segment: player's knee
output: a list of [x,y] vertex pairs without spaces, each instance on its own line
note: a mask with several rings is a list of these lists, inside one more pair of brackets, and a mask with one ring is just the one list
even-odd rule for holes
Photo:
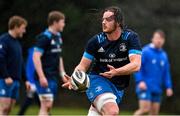
[[53,95],[51,94],[46,94],[42,95],[39,95],[39,96],[41,103],[41,108],[42,108],[46,110],[50,110],[52,106],[53,102]]
[[8,114],[10,112],[11,108],[11,107],[7,105],[3,107],[2,110],[3,115],[4,114]]
[[98,96],[97,100],[95,100],[95,103],[94,103],[96,107],[96,109],[100,112],[105,115],[117,115],[119,113],[119,109],[117,104],[116,101],[116,96],[114,94],[110,93],[106,93],[102,94],[99,98]]
[[43,103],[41,103],[41,107],[47,111],[49,111],[52,107],[52,103],[53,105],[52,101],[43,101]]
[[114,116],[119,114],[119,109],[117,105],[115,103],[114,105],[110,105],[108,108],[103,110],[103,114],[106,115],[113,115]]
[[146,113],[150,112],[150,108],[148,107],[143,107],[145,108],[141,108],[140,110],[142,113]]

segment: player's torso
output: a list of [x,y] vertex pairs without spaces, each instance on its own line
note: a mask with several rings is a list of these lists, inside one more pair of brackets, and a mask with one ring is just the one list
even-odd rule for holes
[[100,42],[97,50],[95,56],[95,65],[94,67],[97,72],[97,68],[100,74],[100,72],[103,72],[110,70],[108,69],[107,68],[107,64],[109,64],[115,67],[116,68],[122,67],[123,66],[129,63],[128,52],[128,44],[127,40],[124,40],[121,36],[118,40],[114,41],[110,41],[106,38]]
[[45,73],[45,75],[49,77],[50,75],[50,77],[53,76],[57,76],[59,73],[59,61],[62,50],[62,41],[61,37],[56,35],[52,35],[51,38],[46,38],[50,40],[49,41],[46,48],[44,52],[41,61],[42,59],[42,63],[43,69]]
[[13,39],[10,35],[6,34],[8,35],[4,36],[4,41],[6,41],[7,47],[7,52],[6,63],[9,74],[13,77],[11,78],[17,79],[21,78],[22,63],[23,61],[22,53],[22,49],[20,44],[18,40],[14,38]]
[[[121,36],[118,40],[114,41],[109,41],[105,35],[104,37],[106,38],[102,38],[97,41],[99,41],[98,48],[94,57],[95,57],[95,61],[92,69],[91,74],[97,74],[108,71],[110,70],[107,68],[107,64],[114,66],[115,68],[119,68],[129,63],[128,50],[128,43],[127,39],[126,39]],[[119,89],[123,89],[128,86],[129,82],[129,75],[123,75],[125,76],[120,76],[114,77],[109,81],[113,82]]]
[[[148,53],[148,57],[146,57],[146,63],[144,67],[145,68],[144,71],[145,71],[144,74],[146,77],[145,77],[147,84],[148,82],[149,87],[153,89],[154,88],[161,88],[163,81],[164,76],[163,76],[165,71],[164,71],[165,69],[166,57],[163,51],[159,51],[151,48],[149,48]],[[152,84],[153,82],[153,86]]]
[[166,57],[162,51],[155,50],[151,48],[148,49],[150,49],[148,53],[148,57],[146,57],[147,63],[148,64],[144,67],[146,67],[146,71],[148,71],[147,74],[148,72],[151,73],[149,72],[162,73],[163,72],[165,68],[166,58]]

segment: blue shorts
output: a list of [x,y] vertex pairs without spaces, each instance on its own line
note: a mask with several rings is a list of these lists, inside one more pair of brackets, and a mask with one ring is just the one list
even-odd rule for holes
[[86,92],[87,96],[90,101],[90,102],[94,103],[93,102],[97,96],[101,95],[101,94],[109,92],[113,94],[117,97],[116,101],[118,105],[121,101],[124,93],[124,90],[118,90],[114,84],[107,79],[101,76],[97,75],[89,75],[90,79],[90,86],[87,90]]
[[15,80],[14,80],[12,84],[8,85],[6,84],[4,79],[0,79],[0,97],[10,98],[13,99],[17,100],[19,95],[19,89],[20,85],[19,81]]
[[161,101],[161,94],[159,93],[155,93],[148,90],[139,90],[138,88],[137,93],[137,95],[139,100],[147,100],[148,101],[160,103]]
[[53,94],[53,96],[55,96],[57,92],[57,86],[58,88],[57,83],[55,80],[48,80],[48,87],[43,87],[41,86],[39,81],[35,81],[35,83],[38,95],[47,94]]

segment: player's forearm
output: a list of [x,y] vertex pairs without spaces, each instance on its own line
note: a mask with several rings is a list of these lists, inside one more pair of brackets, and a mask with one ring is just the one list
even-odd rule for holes
[[80,70],[84,72],[87,72],[88,69],[80,64],[76,66],[75,70]]
[[33,58],[35,68],[37,73],[39,77],[40,78],[45,77],[45,75],[42,69],[42,65],[40,57],[36,55],[34,55]]
[[3,78],[8,78],[10,76],[7,69],[5,62],[3,59],[0,59],[0,73],[1,73]]
[[140,70],[140,64],[135,62],[131,62],[133,63],[130,63],[124,66],[117,69],[116,69],[118,74],[116,75],[129,75]]
[[62,57],[60,57],[60,63],[59,68],[60,72],[65,72],[64,66],[64,62]]

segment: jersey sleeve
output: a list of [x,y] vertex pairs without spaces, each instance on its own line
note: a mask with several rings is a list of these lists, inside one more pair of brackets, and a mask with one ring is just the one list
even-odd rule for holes
[[28,81],[32,83],[36,82],[35,81],[34,79],[35,77],[34,78],[35,74],[35,69],[33,61],[33,52],[34,52],[33,48],[30,48],[29,51],[26,63],[26,76]]
[[84,57],[90,60],[93,60],[97,51],[97,47],[98,45],[96,39],[96,37],[94,37],[90,39],[87,44],[85,48],[85,50],[83,56]]
[[141,56],[142,53],[140,41],[140,39],[138,35],[136,33],[132,32],[129,36],[128,38],[129,52],[128,50],[129,56],[136,54],[140,54]]
[[8,52],[8,46],[6,42],[4,41],[0,41],[0,73],[4,79],[5,78],[6,78],[10,76],[8,72],[7,67],[6,61]]
[[[164,85],[166,89],[171,88],[172,88],[172,84],[170,70],[170,65],[168,59],[169,58],[166,58],[165,68],[164,73]],[[165,56],[167,57],[167,55]]]
[[38,37],[37,35],[36,42],[34,49],[35,53],[36,51],[42,53],[43,54],[47,47],[49,43],[49,39],[45,36],[43,35],[39,35]]

